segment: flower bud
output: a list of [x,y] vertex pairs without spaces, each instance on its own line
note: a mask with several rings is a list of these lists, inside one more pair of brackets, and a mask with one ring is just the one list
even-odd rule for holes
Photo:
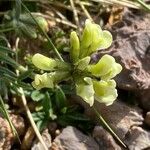
[[45,18],[41,17],[37,17],[35,18],[40,27],[44,30],[42,31],[48,32],[49,28],[48,27],[48,23]]
[[36,67],[40,69],[49,71],[54,70],[54,69],[57,65],[57,63],[54,59],[50,58],[47,57],[38,53],[36,54],[32,57],[32,62]]
[[70,37],[70,43],[71,47],[70,52],[71,62],[72,60],[74,64],[78,59],[79,57],[80,48],[80,44],[79,39],[76,33],[77,32],[72,31],[74,32],[71,32]]

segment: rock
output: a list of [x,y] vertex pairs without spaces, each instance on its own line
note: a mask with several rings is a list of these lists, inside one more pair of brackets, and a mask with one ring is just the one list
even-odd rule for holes
[[[48,131],[48,129],[45,129],[42,133],[42,137],[48,149],[50,149],[51,145],[51,136]],[[42,145],[39,141],[36,140],[33,145],[31,149],[32,150],[44,150],[43,146]]]
[[10,127],[7,121],[4,119],[0,117],[0,148],[3,150],[10,150],[12,145],[14,142],[14,138]]
[[70,126],[69,126],[65,128],[64,128],[61,134],[55,138],[53,143],[52,144],[51,150],[99,150],[99,146],[98,145],[93,138],[84,134],[74,127]]
[[23,135],[25,131],[25,124],[24,120],[21,116],[12,114],[11,113],[10,118],[15,128],[16,129],[19,136]]
[[[97,110],[104,118],[107,122],[112,128],[119,136],[122,140],[128,132],[133,125],[138,126],[143,124],[142,110],[140,108],[136,107],[132,107],[125,103],[118,100],[115,101],[112,105],[108,106],[104,105],[106,104],[99,103],[99,102],[95,100],[94,106]],[[95,120],[98,124],[99,122],[99,120],[96,114],[92,108],[80,98],[76,96],[77,97],[72,97],[71,100],[76,102],[83,106],[85,111],[85,115],[86,115],[93,120]]]
[[119,101],[115,101],[112,106],[106,106],[97,102],[95,106],[97,109],[105,119],[108,123],[115,131],[119,136],[122,140],[124,138],[126,134],[132,126],[137,126],[142,124],[143,123],[142,110],[136,107],[131,107],[124,103]]
[[150,111],[150,89],[146,90],[144,90],[139,92],[138,94],[137,92],[137,96],[139,97],[140,106],[141,105],[145,110]]
[[48,128],[51,135],[52,136],[54,137],[57,129],[57,123],[55,122],[51,122],[48,124]]
[[35,133],[32,127],[30,126],[26,131],[26,132],[22,141],[21,148],[21,150],[25,150],[30,149],[33,142],[33,140],[35,137]]
[[145,122],[150,128],[150,112],[147,112],[146,116],[144,122],[145,120]]
[[126,135],[125,142],[128,146],[129,150],[143,150],[149,148],[150,148],[150,132],[149,132],[145,130],[140,127],[132,127],[128,134]]
[[[10,150],[16,139],[13,134],[10,126],[7,120],[1,117],[0,118],[0,149],[5,150]],[[23,134],[25,130],[25,126],[23,118],[20,116],[12,114],[10,114],[10,118],[19,136]]]
[[122,89],[129,90],[137,90],[150,89],[150,20],[150,14],[149,14],[134,10],[135,11],[130,11],[127,9],[125,9],[124,14],[121,21],[113,25],[110,29],[114,39],[111,47],[107,50],[100,51],[98,56],[96,57],[98,58],[105,54],[109,54],[115,57],[117,62],[121,64],[123,68],[122,72],[118,75],[116,79],[118,87]]
[[93,136],[96,140],[99,145],[99,147],[103,149],[104,150],[121,150],[121,147],[118,145],[116,143],[113,138],[104,128],[100,126],[96,126],[93,131]]

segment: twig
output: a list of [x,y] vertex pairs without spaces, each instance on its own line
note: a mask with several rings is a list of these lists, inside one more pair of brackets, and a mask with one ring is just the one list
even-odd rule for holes
[[79,20],[76,8],[75,9],[74,1],[72,0],[70,0],[70,4],[73,10],[74,17],[77,27],[78,25],[79,31],[81,31],[80,27]]
[[78,4],[79,2],[85,6],[93,6],[93,4],[89,2],[85,1],[80,1],[78,2],[79,1],[75,2]]
[[40,141],[44,148],[44,150],[48,150],[48,149],[45,143],[42,138],[40,133],[34,121],[31,113],[27,105],[27,101],[25,96],[24,93],[23,89],[20,87],[19,90],[21,94],[21,98],[26,112],[32,127],[33,127],[33,129],[39,141]]
[[105,4],[118,5],[124,6],[136,9],[141,9],[141,6],[137,3],[131,1],[125,0],[110,0],[112,1],[108,0],[93,0],[91,1],[105,3]]
[[[70,11],[73,11],[72,7],[65,5],[64,4],[57,1],[53,2],[49,2],[51,1],[48,2],[52,5],[58,6],[56,7],[61,7]],[[76,10],[78,14],[83,15],[85,15],[83,13],[78,10]]]
[[[27,114],[28,118],[35,133],[38,139],[41,143],[44,149],[44,150],[48,150],[48,149],[44,141],[43,140],[41,135],[34,121],[31,113],[27,104],[27,101],[25,96],[24,93],[23,89],[21,87],[18,89],[21,95],[21,99],[25,110]],[[14,48],[16,51],[16,55],[18,51],[19,40],[21,39],[17,38],[15,44],[15,48]],[[17,70],[16,69],[16,74],[19,75],[19,71]],[[16,57],[16,62],[17,60],[17,55]]]
[[87,18],[91,20],[92,22],[93,20],[89,13],[85,7],[83,3],[82,3],[78,0],[78,2],[80,6],[84,12]]

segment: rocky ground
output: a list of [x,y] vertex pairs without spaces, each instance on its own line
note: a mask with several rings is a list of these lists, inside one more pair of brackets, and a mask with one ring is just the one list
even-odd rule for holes
[[[115,132],[127,146],[129,150],[146,150],[150,149],[150,15],[146,13],[134,10],[124,9],[121,21],[118,22],[112,26],[107,28],[113,33],[114,41],[112,45],[109,49],[104,51],[100,51],[98,55],[92,57],[94,61],[95,61],[104,54],[109,54],[115,57],[117,61],[123,66],[123,70],[119,76],[118,75],[116,79],[119,91],[119,96],[113,105],[107,107],[99,103],[95,103],[95,106]],[[124,149],[110,133],[99,124],[99,121],[92,109],[90,108],[78,98],[74,97],[72,99],[77,103],[81,104],[85,109],[85,114],[95,121],[95,126],[90,136],[84,133],[75,127],[71,126],[68,126],[60,130],[55,122],[50,123],[48,127],[43,131],[42,136],[47,145],[48,149],[55,150],[119,150]],[[11,115],[12,121],[18,132],[19,136],[24,135],[22,149],[26,150],[31,146],[33,150],[43,150],[42,146],[35,137],[35,135],[32,128],[25,129],[26,124],[22,116]],[[0,150],[6,150],[13,149],[11,146],[15,143],[16,139],[13,135],[10,127],[7,122],[0,116]]]

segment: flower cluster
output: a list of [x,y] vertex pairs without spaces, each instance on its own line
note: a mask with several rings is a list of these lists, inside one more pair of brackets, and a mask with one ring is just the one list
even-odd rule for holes
[[69,63],[46,57],[40,54],[35,54],[32,59],[33,64],[38,68],[49,72],[50,73],[45,73],[41,75],[37,74],[32,84],[35,88],[39,90],[45,87],[50,88],[54,88],[56,84],[60,83],[62,81],[71,79],[74,83],[76,88],[76,94],[82,98],[86,102],[91,106],[93,105],[95,99],[98,101],[107,105],[111,105],[117,96],[116,83],[113,79],[116,75],[120,73],[122,69],[121,65],[117,63],[113,57],[109,55],[105,55],[95,64],[90,64],[91,59],[90,55],[98,50],[107,48],[111,45],[112,41],[112,36],[110,32],[105,30],[102,30],[100,26],[86,19],[85,27],[83,31],[82,37],[80,39],[75,31],[71,32],[70,39],[70,57],[71,63]]

